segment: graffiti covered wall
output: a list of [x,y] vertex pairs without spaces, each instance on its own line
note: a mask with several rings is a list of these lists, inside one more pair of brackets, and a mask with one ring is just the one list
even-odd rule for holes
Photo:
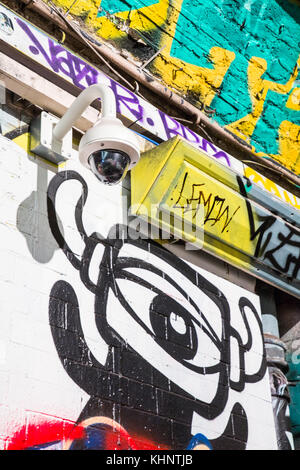
[[0,271],[0,379],[0,440],[2,449],[187,449],[203,444],[216,449],[276,449],[276,439],[261,325],[259,297],[241,287],[182,260],[150,240],[127,237],[122,204],[127,191],[119,186],[107,187],[100,185],[90,172],[78,165],[76,153],[60,172],[30,155],[4,136],[0,136],[1,160],[0,174],[1,182],[0,194],[1,208],[0,226],[2,267]]
[[[201,151],[214,158],[219,162],[244,175],[267,191],[296,209],[300,209],[300,199],[244,164],[203,137],[188,128],[182,123],[158,109],[142,98],[115,81],[71,51],[67,49],[64,45],[49,37],[41,31],[8,9],[0,5],[0,17],[1,21],[0,34],[0,39],[6,43],[13,44],[15,48],[30,59],[54,73],[59,77],[82,89],[94,83],[103,83],[110,86],[115,96],[118,113],[133,122],[137,121],[142,128],[155,136],[159,140],[167,141],[177,135],[184,137],[187,141],[194,145]],[[83,2],[73,4],[72,11],[75,6],[83,5]]]
[[138,122],[141,127],[154,135],[160,140],[166,141],[175,135],[180,135],[208,154],[221,161],[224,165],[229,166],[239,172],[243,172],[243,164],[238,160],[194,132],[175,119],[155,107],[147,101],[134,93],[68,49],[64,45],[50,37],[24,19],[0,4],[0,40],[7,44],[12,45],[29,59],[50,71],[55,73],[57,77],[62,78],[79,88],[83,89],[93,84],[98,83],[104,84],[110,87],[115,95],[117,111],[120,115],[132,122]]
[[300,9],[298,0],[237,0],[233,2],[214,2],[187,0],[125,0],[77,0],[55,0],[56,4],[63,7],[81,20],[81,24],[105,39],[111,41],[121,49],[127,50],[143,64],[159,51],[147,67],[150,71],[189,100],[199,105],[217,122],[251,144],[256,153],[270,156],[296,173],[300,174],[299,143],[299,60]]

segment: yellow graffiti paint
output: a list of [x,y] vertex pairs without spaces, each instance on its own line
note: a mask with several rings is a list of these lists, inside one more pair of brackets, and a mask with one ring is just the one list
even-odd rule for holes
[[290,95],[287,102],[286,107],[287,107],[296,111],[300,111],[300,88],[295,88]]
[[[252,134],[262,113],[264,104],[268,91],[273,91],[282,94],[286,94],[290,92],[297,77],[297,67],[295,67],[287,83],[285,84],[280,84],[261,78],[267,70],[267,60],[257,57],[252,57],[249,62],[248,71],[248,79],[249,93],[252,103],[252,112],[235,122],[230,124],[227,128],[240,134],[241,137],[250,137]],[[300,55],[298,61],[300,64]]]
[[13,139],[14,142],[18,145],[24,150],[25,150],[27,154],[30,154],[30,133],[28,132],[25,133]]
[[[297,238],[300,232],[277,212],[277,217],[267,208],[272,206],[272,196],[265,193],[264,201],[257,202],[257,188],[248,184],[246,179],[237,175],[234,171],[207,156],[183,139],[178,136],[141,155],[140,163],[131,171],[131,202],[132,214],[137,216],[135,223],[140,225],[144,234],[151,226],[151,236],[153,227],[161,230],[164,241],[173,237],[194,245],[193,249],[202,249],[225,262],[278,286],[284,286],[290,290],[299,294],[297,274],[292,271],[293,265],[297,259]],[[285,191],[249,169],[247,174],[254,181],[261,184],[282,199],[291,197]]]
[[56,5],[62,8],[71,15],[76,17],[80,19],[86,26],[94,31],[102,37],[108,39],[113,39],[123,37],[123,36],[127,37],[126,33],[123,32],[114,26],[114,24],[106,18],[99,18],[97,17],[99,5],[99,0],[80,0],[76,2],[73,0],[53,0]]
[[204,106],[210,106],[217,90],[221,85],[225,75],[235,57],[235,53],[219,47],[213,47],[210,51],[209,57],[214,66],[213,69],[203,67],[199,67],[192,64],[188,64],[178,59],[169,56],[171,44],[171,40],[167,39],[166,44],[162,43],[165,47],[162,54],[156,58],[152,68],[159,70],[161,76],[166,83],[172,84],[173,88],[185,93],[191,92],[197,95],[197,101],[201,102]]
[[[160,0],[158,4],[144,7],[137,10],[133,9],[127,10],[129,11],[118,12],[112,17],[102,17],[97,19],[98,33],[105,39],[114,39],[127,38],[127,27],[135,31],[144,32],[151,32],[159,27],[163,27],[166,22],[168,16],[169,2],[166,0]],[[113,18],[121,20],[120,24],[114,24]]]
[[101,4],[98,0],[81,0],[73,4],[75,0],[54,0],[56,4],[73,15],[82,19],[86,25],[94,30],[98,35],[107,40],[128,39],[128,28],[138,32],[151,32],[161,27],[161,39],[157,46],[161,51],[160,55],[154,60],[151,66],[154,73],[158,72],[165,83],[184,93],[192,92],[194,95],[198,95],[198,101],[209,107],[215,95],[216,91],[221,85],[225,75],[235,57],[234,52],[218,47],[212,47],[208,56],[214,67],[213,69],[193,65],[171,56],[170,53],[183,0],[176,0],[172,2],[161,0],[156,4],[138,9],[119,12],[109,17],[97,17],[98,9]]
[[68,9],[70,14],[82,19],[86,25],[94,30],[98,35],[107,40],[116,40],[128,38],[127,32],[129,27],[138,31],[150,31],[155,29],[164,25],[167,19],[169,4],[168,0],[160,0],[159,3],[146,7],[141,8],[138,10],[130,9],[111,15],[99,17],[97,16],[99,8],[101,5],[101,0],[81,0],[75,3],[74,0],[55,0],[54,3],[63,8],[66,12]]
[[197,100],[206,106],[209,106],[215,95],[217,89],[220,87],[226,73],[235,57],[235,53],[220,47],[214,47],[210,49],[209,58],[215,67],[212,69],[197,66],[183,61],[171,56],[171,49],[173,40],[175,35],[178,18],[182,7],[183,0],[175,0],[171,5],[169,11],[168,22],[161,37],[159,48],[163,48],[161,54],[153,61],[152,70],[159,73],[165,83],[170,84],[174,88],[184,93],[191,92],[197,96]]
[[21,148],[30,156],[34,158],[35,160],[39,160],[39,159],[47,164],[48,166],[54,168],[52,169],[57,169],[58,167],[61,169],[65,168],[66,162],[63,162],[58,166],[55,164],[38,156],[30,151],[30,132],[26,132],[12,139],[13,143],[14,142]]
[[[125,47],[130,31],[136,34],[137,39],[144,33],[148,33],[148,38],[155,33],[155,48],[161,52],[148,66],[153,75],[161,78],[165,84],[194,102],[198,103],[205,107],[209,107],[216,96],[232,63],[239,55],[226,47],[226,40],[223,47],[218,46],[210,47],[208,57],[213,67],[209,68],[194,65],[171,55],[172,45],[184,3],[183,0],[160,0],[152,5],[136,9],[131,8],[128,1],[128,10],[116,12],[112,15],[97,17],[98,10],[104,2],[100,0],[53,0],[57,5],[81,20],[85,26],[104,39],[117,42],[120,47]],[[265,78],[269,63],[264,58],[253,56],[248,63],[247,81],[249,94],[252,105],[251,112],[226,126],[232,132],[250,144],[253,135],[261,119],[268,92],[271,91],[282,95],[289,94],[286,105],[287,110],[300,111],[300,88],[296,87],[296,81],[300,63],[299,58],[286,83],[277,83]],[[300,126],[286,120],[279,125],[278,132],[278,150],[276,154],[270,152],[268,156],[274,159],[295,173],[300,175]],[[267,155],[262,151],[258,151],[251,145],[253,152],[260,156]],[[198,7],[195,3],[195,13]]]
[[213,161],[178,136],[156,148],[144,153],[139,164],[131,171],[131,201],[134,214],[172,234],[176,237],[203,247],[208,251],[234,264],[249,266],[250,260],[249,255],[253,255],[254,245],[251,241],[246,203],[245,199],[240,195],[238,183],[233,172],[222,165]]
[[[73,0],[54,0],[54,3],[58,6],[69,12],[70,15],[78,17],[87,27],[93,29],[96,33],[102,29],[101,34],[104,38],[105,36],[109,37],[109,35],[106,31],[109,25],[103,23],[100,18],[97,18],[98,11],[99,5],[99,0],[80,0],[76,2]],[[110,30],[113,25],[114,24],[110,23]]]
[[293,171],[297,174],[300,174],[300,126],[299,126],[288,121],[282,121],[282,122],[279,128],[279,145],[280,155],[273,155],[272,157],[277,160],[285,166]]

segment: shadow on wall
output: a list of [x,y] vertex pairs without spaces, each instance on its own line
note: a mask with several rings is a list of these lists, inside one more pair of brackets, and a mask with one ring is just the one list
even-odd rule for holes
[[295,9],[295,5],[296,6],[300,7],[300,1],[300,0],[276,0],[276,1],[280,6],[282,8],[292,17],[293,17],[296,22],[300,24],[300,8],[297,10]]
[[[20,233],[25,237],[28,249],[35,260],[40,263],[47,263],[52,259],[54,252],[57,248],[56,243],[50,243],[51,237],[49,237],[50,231],[47,214],[47,196],[48,174],[49,166],[40,160],[32,159],[29,154],[29,159],[37,165],[37,175],[36,190],[33,190],[30,195],[21,202],[17,211],[16,226]],[[23,126],[18,129],[11,133],[4,135],[9,138],[11,134],[11,140],[28,132],[28,126]],[[58,220],[59,225],[61,230],[63,230],[61,222]],[[27,147],[25,152],[29,152]],[[27,139],[24,141],[28,143]]]
[[[21,202],[17,210],[16,227],[24,237],[32,257],[39,263],[47,263],[52,259],[54,252],[57,248],[55,242],[49,242],[53,237],[49,237],[50,231],[47,214],[47,195],[48,175],[49,165],[36,157],[30,154],[29,145],[29,123],[24,115],[20,115],[19,110],[15,111],[8,106],[4,107],[5,113],[5,118],[1,124],[6,124],[4,130],[0,128],[0,133],[10,140],[14,142],[26,151],[29,160],[37,165],[37,175],[36,190],[33,190],[30,195]],[[63,225],[58,221],[61,231]]]
[[[48,236],[50,233],[50,229],[47,216],[47,175],[48,169],[39,162],[37,164],[37,189],[32,191],[28,197],[22,201],[17,210],[17,216],[16,225],[21,234],[25,237],[28,249],[35,260],[40,263],[48,263],[52,258],[55,252],[58,248],[54,242],[48,242],[52,238]],[[58,222],[60,229],[63,233],[63,228],[59,219]]]

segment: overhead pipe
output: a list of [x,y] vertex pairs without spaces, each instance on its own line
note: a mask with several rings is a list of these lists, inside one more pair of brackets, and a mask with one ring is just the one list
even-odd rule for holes
[[[147,88],[157,95],[161,97],[186,115],[191,117],[194,124],[198,124],[203,131],[208,133],[214,143],[240,160],[251,160],[264,166],[264,168],[272,173],[272,179],[290,190],[295,194],[300,195],[297,185],[300,189],[300,178],[296,175],[281,166],[279,166],[268,159],[265,159],[253,153],[249,145],[245,142],[226,130],[215,122],[210,120],[207,116],[196,107],[178,95],[145,72],[134,65],[118,54],[114,52],[107,46],[93,40],[92,47],[110,62]],[[62,14],[60,14],[41,0],[20,0],[27,8],[35,12],[49,21],[49,19],[58,27],[62,30],[83,43],[85,43],[85,41],[66,19]]]

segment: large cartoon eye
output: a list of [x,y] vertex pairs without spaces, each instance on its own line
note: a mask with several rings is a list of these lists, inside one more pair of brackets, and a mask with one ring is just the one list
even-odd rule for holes
[[[226,363],[229,358],[229,343],[225,320],[228,316],[228,310],[221,292],[194,270],[185,264],[183,270],[148,250],[146,246],[142,248],[125,243],[118,253],[118,257],[113,260],[113,264],[106,260],[107,266],[111,266],[109,277],[104,273],[98,284],[97,316],[101,320],[97,327],[110,333],[107,340],[129,348],[173,383],[180,384],[187,393],[206,403],[212,403],[220,390],[220,383],[225,383],[227,375]],[[105,305],[102,299],[106,291]]]
[[[222,339],[222,316],[220,310],[216,304],[196,286],[167,264],[163,265],[164,271],[156,268],[155,266],[136,259],[128,258],[119,258],[118,263],[123,268],[119,270],[114,282],[114,290],[117,297],[125,309],[128,325],[130,321],[136,331],[140,327],[144,329],[143,335],[147,334],[166,352],[174,359],[188,368],[199,373],[208,374],[219,372],[223,346]],[[126,340],[122,332],[123,340],[130,343],[131,332],[126,328]],[[117,327],[119,331],[125,316],[119,319]],[[110,309],[107,312],[108,318],[114,323]],[[136,321],[134,327],[132,319]]]

